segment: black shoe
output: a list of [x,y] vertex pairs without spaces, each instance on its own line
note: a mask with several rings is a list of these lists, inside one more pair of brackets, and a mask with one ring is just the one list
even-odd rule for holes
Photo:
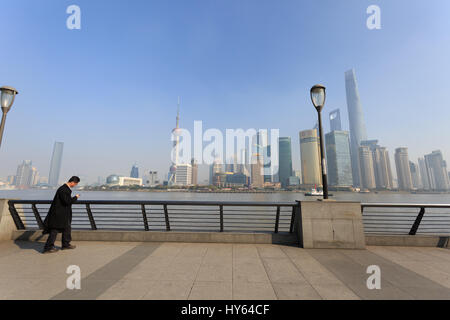
[[61,251],[62,250],[75,249],[77,247],[74,245],[68,245],[70,246],[66,246],[62,247]]
[[53,247],[49,249],[44,249],[42,253],[45,254],[50,253],[54,253],[60,250],[56,249],[58,248]]

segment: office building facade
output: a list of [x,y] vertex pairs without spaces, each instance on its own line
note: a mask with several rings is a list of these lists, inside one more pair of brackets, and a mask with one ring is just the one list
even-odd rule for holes
[[370,189],[368,190],[376,189],[375,170],[374,172],[373,157],[372,152],[369,146],[365,145],[361,145],[359,148],[359,152],[360,174],[360,184],[362,189]]
[[439,150],[435,150],[431,154],[425,155],[425,161],[428,173],[430,185],[431,190],[440,191],[445,191],[449,190],[450,186],[448,172],[446,162],[443,158],[442,152]]
[[349,138],[349,133],[346,131],[333,131],[325,135],[328,175],[328,181],[331,186],[352,186],[353,184]]
[[322,186],[322,180],[320,164],[320,160],[319,139],[317,135],[317,130],[313,129],[314,130],[307,130],[299,132],[300,142],[301,161],[302,179],[303,185],[318,186]]
[[288,186],[289,181],[289,177],[291,177],[293,169],[292,164],[292,152],[291,137],[279,137],[279,164],[278,171],[279,181],[282,187]]
[[398,187],[400,190],[409,191],[413,189],[413,184],[412,179],[409,162],[408,148],[397,148],[395,151],[395,160],[397,173]]

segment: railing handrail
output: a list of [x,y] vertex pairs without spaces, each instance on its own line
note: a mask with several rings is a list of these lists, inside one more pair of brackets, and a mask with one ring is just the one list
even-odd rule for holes
[[[266,202],[262,201],[258,202],[254,201],[219,201],[175,200],[79,200],[74,204],[99,204],[136,205],[172,205],[182,205],[205,206],[264,206],[275,207],[279,206],[284,207],[289,207],[298,205],[298,202]],[[12,204],[51,204],[52,200],[8,200]]]
[[423,208],[421,207],[430,208],[450,208],[450,204],[431,204],[411,203],[361,203],[362,208],[369,207],[388,207],[409,208]]

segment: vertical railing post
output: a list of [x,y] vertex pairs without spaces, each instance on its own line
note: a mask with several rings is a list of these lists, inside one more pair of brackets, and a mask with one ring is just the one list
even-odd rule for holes
[[86,207],[87,212],[91,227],[91,230],[97,230],[96,224],[92,213],[91,208],[89,202],[88,204],[87,202]]
[[223,211],[223,205],[220,205],[220,232],[223,232],[224,230],[224,226]]
[[416,235],[417,231],[419,227],[425,212],[425,207],[421,207],[420,211],[409,233],[409,235]]
[[295,217],[295,206],[292,206],[291,220],[290,225],[289,233],[293,233],[294,229]]
[[38,225],[39,229],[44,229],[44,227],[43,222],[36,206],[37,205],[33,203],[32,206],[32,210],[33,212]]
[[14,204],[10,201],[8,203],[9,210],[15,224],[17,229],[20,230],[24,230],[26,229],[24,224],[16,209]]
[[166,229],[168,231],[170,231],[170,224],[169,220],[168,209],[167,204],[164,204],[164,213],[165,217]]
[[276,218],[275,225],[275,231],[273,232],[278,233],[279,226],[280,210],[280,206],[277,206]]
[[143,204],[141,204],[142,215],[143,217],[144,227],[145,231],[149,231],[149,227],[146,213],[145,205]]

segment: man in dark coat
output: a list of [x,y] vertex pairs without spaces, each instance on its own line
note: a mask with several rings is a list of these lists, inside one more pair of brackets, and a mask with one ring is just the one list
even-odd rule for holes
[[58,188],[51,205],[48,213],[44,221],[44,227],[43,234],[49,234],[43,253],[51,253],[59,251],[55,248],[54,244],[58,233],[62,233],[62,250],[75,248],[75,246],[70,244],[71,238],[72,207],[72,205],[79,199],[79,193],[75,197],[71,197],[71,188],[75,187],[80,181],[79,177],[74,176],[66,183]]

